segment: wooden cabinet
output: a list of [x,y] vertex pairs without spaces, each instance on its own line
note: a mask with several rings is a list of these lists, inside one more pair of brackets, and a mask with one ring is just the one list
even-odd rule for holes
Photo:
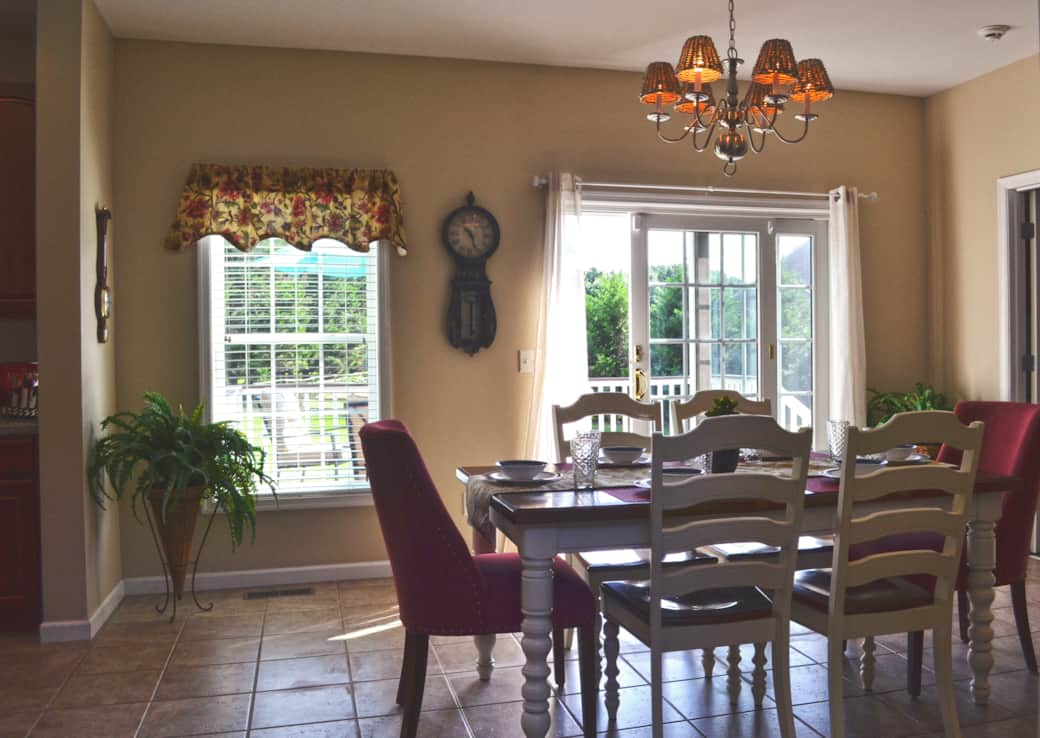
[[0,631],[29,631],[37,629],[42,617],[41,596],[40,529],[36,453],[36,438],[25,436],[0,436]]
[[0,201],[0,318],[16,318],[23,319],[35,317],[35,183],[34,106],[31,100],[16,97],[4,96],[0,93]]

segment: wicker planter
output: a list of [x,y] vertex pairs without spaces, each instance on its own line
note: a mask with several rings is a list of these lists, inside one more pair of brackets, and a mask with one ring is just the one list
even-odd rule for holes
[[170,500],[164,520],[162,507],[165,493],[164,489],[153,489],[148,496],[155,526],[159,535],[176,599],[181,599],[187,574],[192,562],[192,545],[196,524],[200,515],[202,495],[202,486],[187,487],[182,495]]

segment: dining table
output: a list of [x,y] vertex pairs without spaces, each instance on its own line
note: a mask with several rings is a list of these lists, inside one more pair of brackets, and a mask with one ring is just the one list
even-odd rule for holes
[[[550,731],[550,670],[546,659],[551,649],[553,596],[552,563],[556,555],[598,550],[650,548],[650,491],[641,477],[649,477],[649,467],[602,468],[592,489],[575,489],[569,465],[548,466],[551,482],[520,485],[494,480],[495,465],[458,466],[455,477],[466,487],[464,502],[476,553],[493,551],[496,530],[516,544],[521,561],[522,650],[524,654],[521,729],[526,738],[542,738]],[[968,662],[973,674],[970,687],[975,704],[986,705],[990,695],[989,674],[993,665],[992,630],[996,553],[994,528],[1001,515],[1003,494],[1017,491],[1022,483],[1014,477],[978,473],[967,517],[967,583],[970,611]],[[839,481],[809,470],[802,523],[802,536],[826,536],[835,533]],[[923,490],[893,495],[854,507],[857,514],[919,506],[923,500],[942,505],[950,498],[940,491]],[[760,510],[761,515],[771,514],[769,502],[736,505],[728,502],[703,504],[682,514],[691,521]],[[476,638],[480,678],[489,679],[493,666],[494,636]],[[737,471],[762,472],[761,462],[741,463]],[[819,567],[819,556],[799,560],[799,568]]]

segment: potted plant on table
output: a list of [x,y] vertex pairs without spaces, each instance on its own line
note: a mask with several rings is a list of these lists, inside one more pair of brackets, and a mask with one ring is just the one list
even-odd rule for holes
[[[731,473],[735,471],[739,462],[739,449],[714,450],[710,455],[710,473]],[[704,413],[706,417],[714,417],[738,414],[737,401],[730,397],[723,396],[714,399],[712,408]]]
[[176,600],[182,596],[186,574],[191,561],[192,540],[203,500],[209,501],[226,515],[233,548],[241,544],[248,526],[252,541],[255,537],[257,484],[267,485],[274,493],[274,482],[264,471],[265,454],[262,449],[251,444],[242,433],[223,422],[204,422],[202,403],[191,413],[175,412],[161,394],[152,392],[144,394],[144,407],[139,413],[121,412],[105,418],[100,427],[107,433],[92,446],[87,472],[90,494],[102,510],[107,502],[129,494],[134,515],[140,521],[138,502],[148,505],[159,536]]
[[[905,393],[893,392],[883,393],[873,389],[869,389],[868,411],[870,420],[873,425],[882,425],[897,413],[930,410],[952,410],[952,405],[946,395],[937,391],[931,386],[917,381],[913,390]],[[923,438],[919,444],[933,459],[938,454],[939,444],[935,444]]]

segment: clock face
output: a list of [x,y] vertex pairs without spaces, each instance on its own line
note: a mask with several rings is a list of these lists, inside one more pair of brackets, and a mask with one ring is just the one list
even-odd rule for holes
[[493,216],[483,208],[468,206],[457,210],[450,215],[444,225],[443,236],[447,246],[460,257],[468,259],[482,259],[494,252],[499,242],[499,227]]

